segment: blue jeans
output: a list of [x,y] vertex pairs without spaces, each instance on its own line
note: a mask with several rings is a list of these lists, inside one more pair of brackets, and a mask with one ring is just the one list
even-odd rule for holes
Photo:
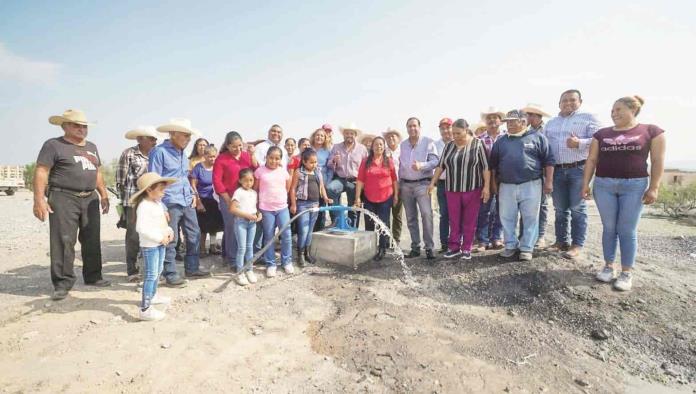
[[[390,226],[390,215],[393,202],[393,195],[383,202],[377,203],[369,201],[366,197],[364,204],[364,208],[376,214],[383,223],[389,228]],[[378,246],[385,249],[389,247],[389,240],[387,236],[380,234],[379,239]],[[365,228],[366,231],[374,231],[375,227],[375,223],[370,217],[366,215]]]
[[238,248],[236,235],[236,221],[237,217],[230,212],[228,206],[222,197],[219,202],[219,207],[223,218],[224,226],[224,259],[229,266],[230,267],[238,267],[236,262]]
[[477,238],[480,243],[485,244],[489,244],[494,241],[500,241],[502,238],[502,225],[499,213],[499,199],[497,195],[492,194],[487,202],[481,204],[478,216],[477,229]]
[[445,192],[446,192],[445,187],[446,188],[444,180],[438,180],[437,185],[437,197],[439,209],[439,236],[440,240],[441,248],[446,248],[448,244],[449,238],[449,216],[447,200]]
[[[349,181],[345,178],[341,178],[336,175],[326,186],[327,196],[333,200],[333,205],[340,205],[340,198],[342,193],[345,192],[347,196],[347,202],[348,206],[353,206],[355,201],[356,183],[355,181]],[[359,213],[350,210],[347,215],[349,223],[353,226],[357,228],[359,224]],[[330,212],[331,219],[335,224],[337,213],[334,212]]]
[[[277,211],[270,211],[260,210],[262,214],[263,239],[264,245],[272,242],[276,228],[280,229],[288,223],[290,219],[288,207]],[[291,260],[292,254],[291,233],[289,225],[281,234],[281,265],[284,266],[292,263]],[[272,245],[265,253],[265,258],[267,267],[276,266],[275,257],[275,251]]]
[[622,267],[630,268],[634,265],[637,248],[637,227],[643,207],[642,198],[649,184],[649,177],[642,178],[624,179],[596,177],[594,181],[593,192],[595,201],[600,214],[603,227],[602,240],[603,251],[605,262],[614,262],[616,256],[617,240],[620,246]]
[[[501,183],[498,196],[500,200],[500,215],[504,233],[505,248],[509,250],[518,249],[523,252],[532,252],[538,236],[538,218],[541,195],[542,195],[542,181],[539,179],[519,184],[511,184]],[[518,240],[516,233],[518,218],[520,215],[524,226],[522,238]]]
[[163,270],[166,248],[164,245],[153,247],[141,247],[141,251],[143,258],[143,271],[144,275],[143,280],[141,309],[145,310],[150,307],[151,301],[156,294],[159,280],[159,277]]
[[[542,192],[539,215],[538,239],[543,239],[545,235],[547,223],[548,211],[548,195]],[[521,219],[519,228],[520,238],[523,234],[523,223]],[[544,178],[542,178],[542,190],[544,185]]]
[[[310,246],[312,239],[312,233],[316,222],[318,218],[319,212],[312,212],[301,215],[297,220],[297,248],[302,249]],[[297,213],[299,213],[310,208],[315,208],[319,206],[319,202],[315,202],[304,200],[297,200]]]
[[183,232],[186,245],[186,253],[184,259],[184,268],[187,273],[195,272],[199,270],[199,258],[200,232],[198,224],[196,210],[192,207],[186,207],[176,204],[166,206],[170,217],[169,225],[173,232],[174,236],[173,240],[166,247],[166,253],[164,263],[164,275],[167,280],[170,281],[178,277],[175,261],[177,240],[179,239],[179,227]]
[[[244,264],[253,258],[253,243],[256,231],[256,222],[243,218],[237,217],[235,220],[235,228],[234,235],[237,246],[237,252],[235,260],[236,272],[241,274]],[[248,272],[254,268],[250,266],[247,269]]]
[[578,167],[565,169],[561,168],[555,168],[554,172],[552,197],[555,210],[555,228],[556,242],[560,244],[570,244],[582,247],[585,243],[588,217],[586,204],[581,195],[583,183],[583,176],[584,166],[578,166]]

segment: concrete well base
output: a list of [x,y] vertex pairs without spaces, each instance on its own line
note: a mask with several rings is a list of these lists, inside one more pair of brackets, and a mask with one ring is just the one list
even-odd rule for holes
[[313,233],[310,248],[311,255],[322,262],[347,266],[351,267],[355,269],[359,265],[373,258],[377,252],[377,234],[371,231],[359,231],[343,234],[336,234],[325,231]]

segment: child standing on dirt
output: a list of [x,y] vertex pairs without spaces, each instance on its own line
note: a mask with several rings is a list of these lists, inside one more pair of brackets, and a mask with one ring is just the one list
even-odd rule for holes
[[257,193],[253,188],[254,182],[254,171],[250,168],[244,168],[239,173],[239,186],[233,194],[230,206],[230,213],[236,216],[234,231],[234,235],[237,242],[237,253],[235,261],[236,265],[237,281],[239,285],[245,286],[251,283],[256,283],[257,279],[253,271],[253,266],[249,265],[245,270],[243,265],[253,258],[253,244],[256,232],[256,223],[262,220],[262,216],[257,207],[258,198]]
[[[312,208],[318,208],[319,204],[320,198],[330,204],[334,200],[328,198],[325,189],[322,176],[320,171],[317,167],[318,160],[316,151],[311,148],[307,148],[302,151],[299,168],[293,173],[290,188],[290,213],[294,215],[299,212]],[[299,217],[297,229],[297,248],[298,264],[303,267],[306,263],[314,264],[314,258],[310,256],[309,252],[312,236],[312,231],[318,217],[318,212],[310,212]]]
[[158,279],[163,270],[166,247],[173,239],[173,232],[169,226],[165,207],[161,200],[165,192],[166,187],[178,180],[174,178],[163,178],[153,171],[143,175],[138,179],[137,184],[139,191],[133,195],[130,201],[136,210],[136,230],[139,236],[139,241],[144,263],[144,273],[142,293],[142,302],[139,316],[140,320],[149,321],[160,320],[165,317],[165,313],[150,306],[157,304],[169,304],[171,300],[167,297],[157,294]]
[[[256,169],[254,189],[258,192],[259,206],[262,216],[263,240],[265,245],[273,242],[276,228],[283,229],[290,219],[287,200],[287,196],[290,185],[290,177],[287,171],[281,166],[282,151],[279,147],[273,146],[267,150],[265,165]],[[291,234],[289,225],[281,232],[281,265],[287,274],[292,274],[294,270],[291,259],[292,255]],[[276,277],[276,271],[275,252],[272,246],[265,251],[265,257],[267,268],[266,277]]]

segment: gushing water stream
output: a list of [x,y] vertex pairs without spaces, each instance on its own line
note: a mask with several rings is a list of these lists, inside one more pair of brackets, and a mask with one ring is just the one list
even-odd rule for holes
[[[350,210],[362,212],[373,220],[375,224],[375,231],[378,235],[384,235],[388,237],[390,241],[390,245],[394,253],[390,253],[395,261],[399,263],[403,274],[403,282],[408,285],[414,287],[419,285],[413,276],[412,272],[405,262],[403,251],[395,240],[389,228],[377,215],[370,211],[360,207],[345,207],[345,210]],[[319,208],[311,208],[304,211],[300,212],[281,228],[271,241],[266,243],[251,259],[245,263],[243,270],[247,269],[256,261],[271,247],[273,247],[276,241],[286,228],[287,228],[298,218],[302,215],[311,212],[324,211]]]

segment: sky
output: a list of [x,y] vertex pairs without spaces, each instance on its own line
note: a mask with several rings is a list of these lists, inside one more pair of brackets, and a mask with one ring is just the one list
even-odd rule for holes
[[160,125],[175,117],[185,117],[212,142],[219,145],[228,131],[237,130],[247,139],[264,138],[271,124],[281,124],[287,136],[304,137],[326,122],[336,126],[355,122],[364,132],[380,133],[390,126],[404,131],[407,117],[421,118],[425,136],[438,137],[437,124],[441,117],[462,118],[477,124],[482,110],[492,105],[505,111],[536,102],[555,115],[561,91],[572,88],[583,91],[583,110],[593,112],[609,127],[611,104],[621,96],[640,94],[646,101],[638,121],[656,124],[667,131],[667,162],[696,161],[691,115],[696,113],[696,2],[692,1],[558,1],[494,1],[490,2],[438,1],[304,1],[300,2],[170,1],[27,1],[0,1],[0,137],[9,144],[0,164],[23,164],[34,161],[44,140],[63,134],[59,128],[48,123],[47,118],[70,108],[82,109],[97,125],[89,128],[89,139],[97,144],[104,162],[115,158],[133,142],[123,139],[124,132],[138,125]]

